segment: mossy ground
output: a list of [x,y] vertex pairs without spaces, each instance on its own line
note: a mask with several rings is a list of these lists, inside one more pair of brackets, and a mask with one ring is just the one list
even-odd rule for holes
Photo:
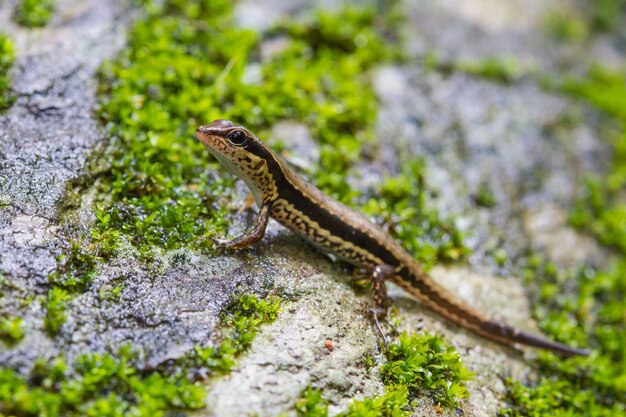
[[[343,417],[407,417],[412,415],[411,403],[414,398],[424,395],[430,396],[434,402],[434,408],[444,407],[458,407],[460,400],[467,398],[469,394],[464,383],[472,377],[460,360],[459,355],[452,346],[445,343],[440,336],[427,333],[419,334],[409,334],[405,332],[399,336],[398,341],[387,346],[384,351],[387,362],[381,366],[380,371],[385,388],[384,394],[370,398],[352,401],[345,412],[337,415]],[[323,391],[309,387],[302,392],[302,397],[296,401],[295,406],[298,416],[305,417],[325,417],[329,415],[328,402],[323,396]]]
[[14,12],[14,20],[21,25],[29,28],[44,27],[53,15],[55,6],[55,0],[21,0],[16,6]]
[[[92,176],[96,181],[95,223],[88,233],[77,235],[50,278],[51,288],[44,304],[48,312],[46,328],[53,336],[64,323],[64,303],[74,294],[89,288],[100,263],[117,255],[122,246],[131,245],[137,257],[149,263],[164,251],[183,248],[211,253],[208,237],[226,233],[233,214],[227,207],[232,197],[233,181],[193,138],[195,127],[217,118],[229,118],[245,125],[265,139],[272,125],[283,118],[306,123],[321,148],[321,164],[307,175],[325,191],[350,204],[364,205],[367,213],[387,220],[396,236],[426,264],[463,258],[467,252],[457,228],[427,208],[430,196],[424,184],[423,165],[418,161],[404,161],[397,175],[373,190],[352,190],[345,179],[355,174],[354,164],[367,157],[366,146],[377,146],[372,131],[376,118],[376,104],[367,72],[381,61],[402,59],[394,40],[394,13],[380,15],[372,8],[348,7],[336,13],[319,12],[307,22],[286,21],[262,35],[233,26],[231,2],[188,2],[173,0],[160,3],[140,2],[145,15],[131,30],[128,47],[117,60],[104,66],[101,73],[101,115],[112,140],[93,167]],[[623,112],[623,76],[598,67],[585,78],[567,80],[559,90],[587,100],[610,114],[615,126],[607,133],[616,153],[607,181],[590,179],[589,190],[572,217],[573,224],[589,230],[619,253],[615,268],[607,271],[586,270],[568,273],[540,261],[530,262],[529,279],[539,290],[537,314],[545,331],[561,341],[582,345],[589,343],[597,352],[589,359],[559,361],[547,353],[540,358],[545,372],[538,383],[529,387],[512,381],[507,415],[545,415],[556,412],[565,415],[614,415],[625,412],[624,287],[623,205],[621,197],[626,160]],[[202,406],[200,389],[185,375],[164,372],[143,374],[131,365],[132,355],[124,350],[113,355],[86,355],[70,366],[61,359],[49,368],[37,367],[28,378],[3,369],[0,384],[7,405],[0,411],[30,416],[44,410],[71,415],[120,415],[127,412],[160,414],[170,409],[189,409]],[[386,371],[390,388],[384,396],[353,403],[347,415],[405,415],[412,390],[428,390],[429,383],[442,403],[452,404],[464,395],[462,380],[467,376],[454,354],[436,337],[426,335],[401,338]],[[250,344],[258,325],[272,320],[279,305],[243,297],[225,321],[225,339],[219,346],[197,348],[184,364],[187,371],[196,367],[221,372],[230,370],[235,356]],[[521,76],[513,61],[492,60],[456,68],[500,82],[513,83]],[[422,360],[435,361],[435,369],[447,372],[449,392],[407,367]],[[327,415],[322,395],[314,390],[307,390],[295,408],[303,415]],[[616,24],[608,11],[624,2],[604,0],[594,8],[592,30],[609,30]],[[257,52],[262,42],[274,38],[286,38],[286,48],[263,60]],[[10,319],[6,334],[19,335],[19,320]],[[565,38],[575,38],[576,28],[553,28]],[[9,44],[0,37],[0,58],[10,56]],[[260,80],[251,80],[248,73],[253,66],[260,68]],[[413,226],[397,228],[398,221]],[[415,356],[431,346],[432,352]]]
[[164,376],[156,372],[142,374],[129,363],[133,358],[129,348],[113,354],[88,354],[81,356],[71,368],[60,358],[47,365],[41,362],[32,372],[28,379],[9,369],[0,369],[0,398],[2,415],[27,416],[124,416],[130,415],[141,416],[163,416],[168,409],[194,409],[203,406],[204,390],[199,384],[192,383],[183,375]]
[[[500,411],[500,415],[515,416],[609,416],[626,415],[626,344],[622,343],[626,335],[626,290],[624,278],[626,271],[626,207],[624,200],[626,185],[626,68],[608,68],[599,63],[590,63],[585,74],[572,75],[546,71],[539,68],[523,68],[515,59],[503,56],[471,61],[441,62],[433,52],[423,59],[426,69],[439,71],[445,74],[460,71],[497,83],[512,84],[524,79],[536,80],[537,84],[554,94],[561,94],[572,99],[585,102],[602,114],[590,117],[598,120],[597,134],[608,142],[612,151],[604,175],[589,174],[582,185],[583,192],[570,213],[570,223],[577,228],[594,236],[598,242],[612,249],[614,254],[603,269],[589,264],[565,271],[539,254],[529,256],[524,267],[527,285],[532,288],[534,312],[543,332],[551,338],[571,345],[590,347],[594,352],[587,358],[560,359],[549,353],[542,352],[538,360],[539,380],[534,382],[509,380],[508,405]],[[587,2],[578,9],[550,9],[544,20],[545,31],[556,40],[569,43],[588,42],[596,35],[623,29],[620,24],[626,17],[626,3],[622,0]],[[489,206],[489,199],[487,195],[476,200],[477,204]]]
[[0,368],[0,415],[19,416],[129,416],[161,416],[174,410],[191,410],[204,407],[205,389],[198,380],[208,375],[228,373],[233,365],[237,356],[248,348],[261,326],[274,320],[280,308],[280,300],[272,297],[262,300],[253,295],[245,294],[237,298],[222,317],[221,340],[216,346],[198,347],[174,366],[152,371],[143,371],[133,365],[135,357],[131,347],[127,346],[111,354],[86,354],[79,356],[75,363],[68,365],[62,356],[54,360],[41,360],[26,378],[13,370]]
[[[542,86],[588,103],[601,113],[598,134],[607,140],[612,150],[612,158],[607,164],[605,174],[589,174],[584,185],[584,192],[571,212],[570,224],[593,235],[598,242],[613,249],[613,255],[608,267],[583,266],[566,271],[537,255],[530,256],[527,264],[526,279],[536,290],[535,313],[544,332],[557,340],[574,345],[591,347],[593,352],[589,357],[558,361],[552,354],[542,353],[539,359],[541,372],[539,381],[529,385],[516,381],[509,381],[509,406],[501,411],[501,415],[520,416],[566,415],[571,416],[611,416],[626,415],[626,291],[624,276],[626,271],[626,205],[623,200],[626,187],[626,71],[606,68],[594,62],[585,75],[545,74],[542,80]],[[626,17],[626,3],[622,0],[590,2],[584,10],[558,22],[552,13],[546,20],[547,29],[559,40],[571,42],[583,42],[596,33],[621,29],[618,23]]]
[[[399,174],[413,179],[390,178],[377,190],[352,190],[345,179],[356,174],[352,167],[365,156],[365,145],[376,145],[373,133],[377,106],[367,70],[382,61],[402,59],[392,27],[397,18],[392,9],[382,15],[371,6],[347,6],[335,13],[316,11],[306,22],[284,21],[262,34],[234,27],[231,1],[171,2],[138,2],[143,14],[130,33],[128,46],[116,60],[102,66],[100,80],[100,115],[112,139],[92,165],[88,181],[79,181],[71,195],[94,194],[95,224],[87,231],[77,229],[49,279],[50,289],[42,304],[47,312],[44,327],[53,338],[66,322],[66,307],[74,295],[89,290],[101,264],[129,250],[150,269],[164,252],[183,248],[212,254],[209,237],[225,234],[234,215],[228,205],[233,196],[234,181],[193,137],[196,127],[219,117],[235,120],[264,137],[274,123],[282,119],[297,120],[307,125],[319,144],[322,164],[307,173],[322,189],[349,204],[365,202],[387,221],[398,220],[391,207],[401,208],[402,217],[416,225],[412,230],[397,228],[397,233],[426,263],[461,258],[467,252],[452,222],[440,220],[435,211],[422,210],[429,197],[424,184],[423,163],[409,160]],[[275,318],[280,301],[261,301],[252,296],[242,296],[223,320],[222,340],[215,346],[199,346],[178,364],[184,371],[141,372],[133,366],[133,356],[128,349],[108,355],[86,354],[70,365],[60,357],[52,367],[37,367],[26,377],[9,370],[3,370],[1,411],[17,415],[45,413],[49,415],[159,415],[170,409],[191,409],[203,406],[199,389],[192,381],[194,375],[229,372],[237,355],[249,347],[259,326]],[[406,406],[407,389],[397,389],[380,398],[355,403],[350,415],[364,415],[359,409]],[[262,41],[284,37],[287,46],[265,60],[257,53]],[[19,337],[19,321],[7,319],[4,327],[9,337]],[[259,66],[261,81],[251,82],[247,77],[251,65]],[[123,283],[101,297],[114,298]],[[66,204],[70,209],[82,205],[78,201]],[[35,3],[23,2],[32,13]],[[149,400],[144,393],[154,393]]]

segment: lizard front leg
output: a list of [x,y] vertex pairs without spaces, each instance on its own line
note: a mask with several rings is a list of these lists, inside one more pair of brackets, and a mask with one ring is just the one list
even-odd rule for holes
[[270,213],[271,204],[267,203],[261,207],[255,220],[253,228],[244,234],[231,240],[216,239],[212,239],[214,243],[219,249],[236,250],[245,248],[257,242],[263,238],[270,217],[269,213]]

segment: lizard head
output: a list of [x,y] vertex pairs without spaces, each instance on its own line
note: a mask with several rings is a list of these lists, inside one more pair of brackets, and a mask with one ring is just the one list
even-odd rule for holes
[[227,120],[216,120],[209,124],[201,126],[196,130],[196,135],[199,140],[221,164],[238,177],[244,180],[254,195],[257,202],[263,201],[270,197],[275,188],[273,177],[269,164],[275,165],[278,157],[254,135],[248,130]]

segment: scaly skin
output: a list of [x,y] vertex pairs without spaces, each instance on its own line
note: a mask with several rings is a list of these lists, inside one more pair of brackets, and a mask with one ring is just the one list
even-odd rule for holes
[[197,137],[219,161],[248,185],[260,209],[254,228],[246,234],[231,241],[218,241],[221,248],[242,249],[258,241],[263,237],[270,216],[315,246],[371,273],[374,293],[376,319],[384,317],[387,310],[387,297],[384,281],[388,279],[397,284],[427,307],[453,322],[475,333],[500,343],[509,345],[518,343],[550,350],[565,356],[578,355],[588,355],[587,351],[570,347],[523,331],[490,319],[461,301],[438,284],[421,269],[414,258],[383,230],[364,216],[326,195],[294,174],[282,160],[253,134],[246,129],[225,120],[218,120],[197,129]]

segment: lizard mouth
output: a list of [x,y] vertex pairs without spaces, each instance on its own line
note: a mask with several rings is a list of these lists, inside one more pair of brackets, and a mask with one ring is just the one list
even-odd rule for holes
[[210,148],[214,148],[223,141],[223,137],[226,133],[225,129],[234,125],[231,122],[223,120],[217,120],[212,123],[207,125],[202,125],[196,129],[196,135],[200,142],[206,146]]
[[202,129],[204,126],[201,127],[196,130],[196,135],[199,141],[205,146],[210,149],[215,148],[218,143],[219,143],[221,138],[206,130]]

